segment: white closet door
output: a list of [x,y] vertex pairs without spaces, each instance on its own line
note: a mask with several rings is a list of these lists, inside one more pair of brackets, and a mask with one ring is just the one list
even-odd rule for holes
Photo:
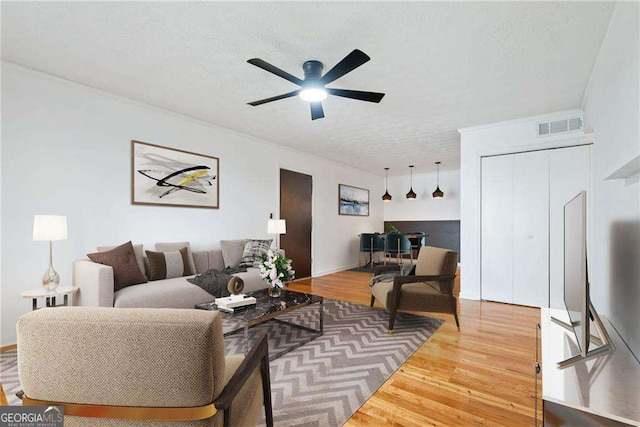
[[550,282],[549,287],[551,308],[564,308],[563,293],[564,267],[563,263],[564,257],[563,241],[564,225],[564,205],[581,191],[587,191],[587,202],[590,203],[590,159],[591,145],[580,146],[551,150],[550,154]]
[[514,281],[513,303],[539,307],[548,307],[549,301],[549,151],[536,151],[534,152],[522,153],[514,155],[514,172],[513,207],[514,211],[513,230],[514,245],[513,260]]
[[486,157],[482,159],[482,194],[481,201],[482,205],[481,252],[481,299],[509,303],[513,302],[513,188],[514,158],[513,154],[504,156]]

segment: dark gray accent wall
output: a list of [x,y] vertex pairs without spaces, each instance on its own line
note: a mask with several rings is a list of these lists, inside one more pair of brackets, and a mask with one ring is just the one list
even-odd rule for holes
[[460,247],[460,220],[450,220],[446,221],[384,221],[385,232],[387,228],[387,224],[391,224],[396,227],[399,231],[404,233],[423,232],[427,233],[426,245],[449,249],[458,252],[459,262],[461,258]]

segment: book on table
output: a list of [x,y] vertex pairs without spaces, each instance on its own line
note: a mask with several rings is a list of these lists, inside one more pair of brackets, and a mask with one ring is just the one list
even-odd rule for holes
[[215,303],[219,310],[228,311],[232,312],[236,309],[256,304],[256,298],[242,294],[237,295],[232,295],[228,297],[216,298]]

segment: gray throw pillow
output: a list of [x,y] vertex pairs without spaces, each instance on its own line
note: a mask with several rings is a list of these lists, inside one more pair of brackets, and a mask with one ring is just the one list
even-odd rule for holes
[[259,267],[261,261],[260,259],[262,254],[267,254],[273,240],[274,239],[262,240],[255,240],[253,239],[248,241],[245,245],[242,258],[239,267]]
[[235,268],[239,266],[243,256],[245,246],[249,239],[242,239],[240,240],[221,240],[220,245],[225,268],[226,267],[231,267]]
[[126,243],[106,252],[99,252],[86,255],[94,262],[112,267],[114,276],[114,292],[128,286],[147,282],[146,278],[142,273],[137,263],[132,243],[130,241]]

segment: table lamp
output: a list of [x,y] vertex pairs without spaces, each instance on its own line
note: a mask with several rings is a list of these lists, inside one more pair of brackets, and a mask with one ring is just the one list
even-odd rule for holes
[[268,222],[268,227],[267,234],[274,234],[278,235],[276,241],[276,246],[279,250],[279,234],[286,234],[286,221],[282,219],[278,220],[274,219],[272,213]]
[[34,241],[49,241],[49,266],[42,279],[42,284],[47,290],[52,291],[58,287],[60,281],[58,273],[55,270],[52,263],[52,241],[57,240],[63,240],[67,239],[67,225],[66,216],[52,215],[34,215],[33,238]]

